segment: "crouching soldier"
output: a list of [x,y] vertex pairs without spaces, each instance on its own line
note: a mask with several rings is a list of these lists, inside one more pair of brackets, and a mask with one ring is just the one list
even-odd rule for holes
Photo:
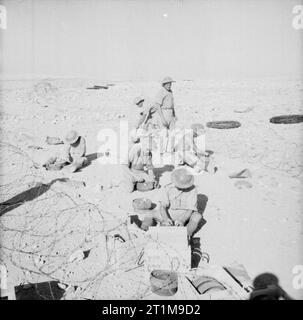
[[190,238],[197,229],[199,224],[202,219],[202,215],[198,212],[197,205],[197,190],[194,184],[194,176],[188,173],[188,171],[184,168],[177,168],[172,172],[171,179],[172,183],[166,186],[163,192],[163,196],[160,202],[160,212],[162,220],[162,225],[168,226],[172,225],[179,226],[186,226],[188,235]]
[[152,210],[149,208],[144,208],[145,212],[141,227],[144,230],[148,230],[149,226],[153,226],[158,223],[163,226],[186,226],[188,235],[190,237],[194,234],[197,229],[202,218],[202,214],[198,212],[197,205],[197,191],[194,183],[194,179],[193,175],[189,174],[185,168],[177,168],[172,173],[172,183],[166,186],[163,191],[163,195],[160,201],[160,210]]
[[153,173],[152,155],[149,144],[142,141],[131,146],[128,154],[128,158],[123,165],[123,180],[120,185],[124,191],[128,192],[132,192],[137,189],[139,183],[149,185],[152,190],[156,183],[154,172]]
[[84,137],[80,136],[76,131],[72,130],[66,135],[64,143],[64,149],[62,155],[52,157],[47,160],[43,165],[47,170],[52,170],[54,167],[56,171],[64,167],[71,172],[74,172],[86,165],[88,161],[85,156],[86,152],[86,142]]
[[178,142],[175,147],[175,149],[177,156],[178,165],[187,165],[193,168],[196,172],[207,171],[214,173],[216,169],[213,165],[213,161],[210,161],[210,156],[209,152],[205,151],[205,130],[203,124],[196,123],[191,126],[191,132],[184,135]]

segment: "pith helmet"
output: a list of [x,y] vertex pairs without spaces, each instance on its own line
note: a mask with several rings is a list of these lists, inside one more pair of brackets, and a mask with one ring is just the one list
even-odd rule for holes
[[78,140],[79,136],[79,134],[74,130],[72,130],[68,132],[65,138],[66,143],[72,144],[76,142]]
[[163,85],[167,83],[170,83],[175,82],[172,78],[167,76],[167,77],[164,78],[161,82],[162,86]]
[[197,134],[198,136],[204,134],[205,132],[205,128],[202,124],[198,123],[195,123],[191,125],[191,130],[192,128],[193,132]]
[[193,186],[194,184],[194,176],[188,172],[185,168],[177,168],[172,172],[171,179],[172,182],[177,188],[182,189],[187,189]]
[[144,97],[140,96],[138,97],[136,97],[133,102],[134,102],[135,105],[138,105],[140,102],[144,101]]

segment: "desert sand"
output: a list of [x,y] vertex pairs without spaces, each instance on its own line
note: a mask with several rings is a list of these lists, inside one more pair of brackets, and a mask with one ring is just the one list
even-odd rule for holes
[[[130,238],[126,226],[127,215],[131,212],[131,199],[146,196],[157,202],[161,189],[145,193],[121,194],[111,182],[119,172],[117,165],[101,165],[97,158],[100,146],[97,136],[101,129],[111,128],[119,132],[119,121],[128,121],[130,130],[135,120],[136,110],[132,103],[134,96],[143,95],[153,98],[159,87],[158,82],[107,82],[94,80],[46,79],[42,81],[1,81],[1,203],[13,199],[27,190],[32,191],[12,206],[1,206],[0,226],[1,234],[0,262],[8,268],[10,286],[53,279],[71,287],[77,285],[82,289],[68,298],[128,298],[135,299],[144,297],[146,290],[141,284],[141,270],[134,268],[137,258],[144,245],[144,239],[137,238],[123,244],[115,242],[113,236],[118,233]],[[295,299],[303,299],[303,292],[293,287],[293,268],[297,265],[303,265],[303,222],[302,210],[303,170],[302,158],[303,146],[303,123],[286,125],[269,123],[270,116],[303,113],[303,79],[262,79],[243,80],[178,80],[173,86],[178,126],[187,128],[191,123],[221,120],[235,120],[241,122],[241,128],[226,130],[206,129],[206,148],[214,151],[213,157],[219,169],[215,176],[207,173],[195,177],[199,193],[207,195],[208,201],[204,214],[205,224],[199,232],[202,250],[210,254],[211,264],[228,265],[236,261],[244,265],[252,279],[261,273],[270,272],[278,276],[281,286]],[[45,141],[47,136],[63,137],[69,129],[76,129],[87,140],[87,153],[91,159],[91,165],[67,177],[85,183],[86,187],[70,186],[57,180],[65,177],[62,172],[47,172],[35,165],[45,156],[59,150],[60,146],[48,146]],[[247,179],[252,187],[240,189],[235,186],[235,179],[229,178],[227,173],[248,168],[253,176]],[[79,250],[91,250],[88,259],[71,261],[71,255]],[[170,171],[164,171],[159,179],[162,186],[170,180]],[[87,90],[89,86],[110,84],[115,84],[107,89]]]

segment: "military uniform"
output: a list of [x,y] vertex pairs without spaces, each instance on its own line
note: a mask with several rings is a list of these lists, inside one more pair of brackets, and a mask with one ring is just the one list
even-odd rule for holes
[[[181,190],[177,188],[171,183],[164,188],[161,200],[160,201],[160,205],[168,209],[169,218],[175,223],[177,222],[181,227],[186,225],[188,234],[190,237],[197,229],[198,225],[202,218],[202,215],[198,212],[197,205],[197,190],[194,185],[189,189],[185,190]],[[157,222],[164,223],[167,218],[162,216],[159,211],[153,210],[153,211],[146,213],[141,228],[147,230],[149,226],[155,225]]]
[[187,133],[189,134],[184,135],[182,139],[179,140],[175,147],[175,149],[177,156],[178,165],[187,165],[191,167],[196,168],[200,171],[203,170],[207,170],[209,163],[209,156],[205,155],[204,145],[204,141],[199,142],[200,137],[193,137],[192,133]]
[[[150,102],[145,102],[139,113],[135,126],[136,129],[139,129],[146,119],[145,127],[147,130],[155,128],[160,127],[159,120],[157,116],[157,108],[153,106],[152,105]],[[147,120],[146,118],[147,116]]]
[[130,192],[134,191],[136,183],[142,179],[146,182],[154,182],[154,177],[148,174],[148,171],[153,169],[152,160],[152,154],[153,153],[149,152],[147,157],[143,157],[142,152],[142,148],[140,143],[135,143],[137,144],[132,145],[128,153],[128,159],[122,164],[124,165],[123,172],[123,180],[120,184],[125,191]]
[[[175,118],[174,99],[173,94],[171,90],[169,91],[162,87],[158,93],[155,99],[155,106],[157,110],[161,109],[164,119],[168,125],[168,129],[174,129],[175,123]],[[158,111],[157,118],[158,116],[158,122],[163,126],[161,118]]]
[[87,158],[85,157],[86,151],[86,142],[84,137],[79,136],[78,141],[72,145],[68,143],[65,143],[64,148],[64,149],[61,155],[59,155],[49,158],[45,164],[44,162],[44,165],[47,169],[49,165],[55,164],[62,164],[62,166],[69,166],[72,172],[73,172],[79,169],[84,165],[87,163]]

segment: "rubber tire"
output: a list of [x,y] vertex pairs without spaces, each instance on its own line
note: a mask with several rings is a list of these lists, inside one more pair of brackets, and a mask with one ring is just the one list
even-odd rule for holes
[[230,129],[237,128],[241,126],[241,123],[237,121],[210,121],[212,122],[207,122],[206,126],[209,128],[220,129]]
[[271,123],[278,124],[294,124],[303,122],[303,115],[298,114],[296,115],[284,115],[272,117],[270,120]]

